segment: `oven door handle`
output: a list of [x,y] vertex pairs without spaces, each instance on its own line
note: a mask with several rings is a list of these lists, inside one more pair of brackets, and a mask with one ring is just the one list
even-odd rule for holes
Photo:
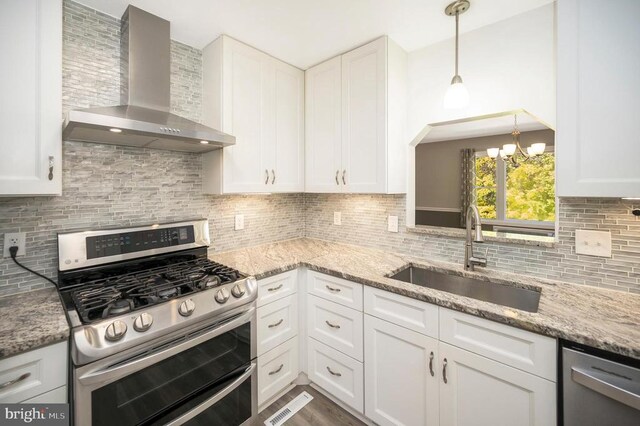
[[200,414],[212,406],[225,397],[243,383],[248,378],[253,374],[256,368],[256,363],[252,362],[250,366],[246,369],[244,373],[237,378],[226,387],[209,399],[205,401],[188,412],[166,424],[165,426],[176,426],[181,425]]
[[147,356],[133,360],[129,362],[109,368],[88,372],[77,379],[83,385],[87,385],[98,384],[103,385],[114,381],[120,378],[150,366],[200,344],[210,339],[225,333],[243,324],[252,320],[255,315],[255,308],[252,307],[231,320],[227,322],[223,322],[220,326],[188,340]]

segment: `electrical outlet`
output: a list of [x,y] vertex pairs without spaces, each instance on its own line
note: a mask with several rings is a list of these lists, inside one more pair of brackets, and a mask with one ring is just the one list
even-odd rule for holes
[[340,226],[341,224],[341,212],[334,212],[334,217],[333,221],[334,225],[336,225]]
[[240,214],[236,215],[235,216],[235,230],[243,230],[244,228],[244,215]]
[[390,215],[388,217],[388,231],[397,233],[398,231],[398,216],[394,216]]
[[608,231],[603,231],[581,230],[576,230],[575,239],[576,254],[581,254],[602,257],[606,257],[610,258],[612,254],[611,233]]
[[25,243],[26,241],[26,233],[4,233],[4,243],[3,258],[11,258],[9,248],[13,246],[18,246],[19,248],[16,256],[24,256],[26,253]]

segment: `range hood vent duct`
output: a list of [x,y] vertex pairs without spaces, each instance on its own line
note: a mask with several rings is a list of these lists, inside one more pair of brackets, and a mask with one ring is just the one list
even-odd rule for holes
[[121,105],[117,106],[80,109],[69,111],[65,119],[63,134],[63,140],[78,141],[202,153],[235,144],[235,137],[192,121],[170,113],[170,22],[133,6],[129,6],[122,17],[121,24]]

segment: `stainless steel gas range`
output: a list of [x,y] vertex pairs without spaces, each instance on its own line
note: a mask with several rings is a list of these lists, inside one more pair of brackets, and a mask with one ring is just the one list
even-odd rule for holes
[[257,414],[255,299],[257,295],[256,280],[207,258],[209,234],[206,219],[131,228],[76,232],[58,235],[59,265],[59,289],[72,329],[71,343],[72,381],[74,424],[82,426],[121,425],[234,425],[251,423]]

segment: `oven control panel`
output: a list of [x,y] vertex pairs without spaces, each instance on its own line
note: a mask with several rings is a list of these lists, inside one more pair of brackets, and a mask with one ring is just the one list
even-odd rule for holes
[[195,242],[194,229],[192,225],[179,226],[166,228],[151,229],[139,231],[124,232],[95,236],[90,236],[86,237],[86,253],[87,259],[91,259],[138,252],[154,249],[176,246],[193,243]]

